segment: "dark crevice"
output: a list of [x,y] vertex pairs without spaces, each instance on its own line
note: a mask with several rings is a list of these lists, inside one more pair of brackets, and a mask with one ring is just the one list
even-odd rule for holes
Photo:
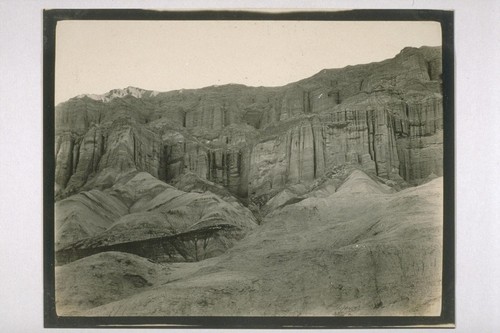
[[427,61],[426,64],[427,73],[429,78],[429,80],[433,80],[432,73],[432,69],[431,62],[429,61]]
[[164,180],[168,182],[170,179],[168,171],[168,166],[170,162],[170,150],[171,150],[170,146],[166,145],[165,145],[162,150],[162,154],[160,156],[160,164],[162,167],[160,171],[160,179]]
[[368,130],[369,148],[371,157],[375,164],[375,170],[377,177],[379,174],[376,151],[375,138],[375,121],[374,112],[373,110],[371,111],[367,111],[367,120]]
[[91,172],[94,172],[95,170],[95,162],[96,138],[96,132],[94,128],[94,133],[92,149],[92,154],[91,163],[90,168],[91,166]]
[[207,151],[207,174],[206,176],[209,181],[211,178],[211,172],[212,166],[211,155],[210,151]]
[[74,164],[73,162],[74,158],[73,154],[74,148],[73,139],[71,139],[70,142],[70,149],[69,153],[70,155],[68,159],[67,172],[67,176],[64,180],[64,182],[63,186],[65,187],[69,181],[69,180],[74,172]]
[[[112,251],[116,251],[134,254],[147,258],[155,262],[159,262],[167,260],[176,262],[183,261],[198,261],[198,257],[197,240],[203,240],[216,239],[229,233],[237,233],[242,232],[240,228],[236,226],[228,224],[216,224],[218,225],[204,227],[194,230],[168,235],[153,237],[147,239],[126,241],[114,244],[103,244],[97,239],[93,241],[89,239],[78,241],[56,251],[55,255],[56,265],[63,265],[85,257],[104,252]],[[173,257],[179,255],[182,259]],[[192,248],[189,244],[195,245]],[[205,252],[204,257],[207,257]]]
[[316,143],[314,127],[311,125],[312,136],[313,142],[313,178],[316,179],[317,175],[317,153],[316,148],[317,150]]
[[311,105],[310,92],[308,91],[306,91],[306,97],[307,113],[311,113],[312,111]]
[[306,197],[294,197],[288,200],[284,203],[276,208],[277,209],[281,209],[285,207],[286,206],[294,204],[302,201],[306,199]]
[[133,148],[133,157],[134,165],[137,161],[136,160],[136,143],[135,136],[132,131]]
[[73,163],[73,167],[72,174],[75,173],[79,162],[80,149],[80,145],[79,144],[75,144],[75,145],[73,148],[73,152],[72,157],[74,161]]
[[100,151],[100,153],[101,157],[104,153],[105,149],[106,137],[102,134],[101,134]]

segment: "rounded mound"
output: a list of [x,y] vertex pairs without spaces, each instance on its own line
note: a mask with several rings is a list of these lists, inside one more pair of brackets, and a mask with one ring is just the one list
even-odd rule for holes
[[119,252],[105,252],[87,257],[57,268],[55,273],[56,285],[56,303],[58,315],[71,315],[83,309],[88,309],[124,298],[144,290],[153,285],[160,266],[153,263],[144,258],[131,254]]
[[351,194],[389,194],[394,192],[391,188],[384,184],[378,183],[371,178],[366,174],[359,170],[354,170],[349,176],[346,180],[339,188],[336,193]]

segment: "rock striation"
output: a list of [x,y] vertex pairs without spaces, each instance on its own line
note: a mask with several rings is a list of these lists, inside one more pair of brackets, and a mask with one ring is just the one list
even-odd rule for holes
[[431,174],[442,175],[443,158],[442,141],[443,115],[441,85],[441,49],[436,47],[404,48],[394,59],[337,69],[326,69],[309,78],[281,87],[248,87],[236,84],[167,92],[153,92],[131,87],[122,90],[116,89],[104,95],[80,95],[56,106],[56,197],[61,199],[85,189],[110,187],[120,177],[130,171],[143,171],[169,183],[186,173],[193,173],[202,179],[224,186],[234,195],[245,200],[255,200],[293,184],[310,183],[322,177],[333,168],[345,165],[355,165],[372,174],[397,181],[417,184]]
[[102,191],[98,190],[84,191],[56,203],[56,261],[61,265],[97,253],[115,250],[132,253],[155,260],[182,261],[195,261],[222,253],[247,232],[257,225],[254,217],[250,211],[240,203],[233,200],[227,201],[210,192],[187,192],[179,190],[157,179],[147,172],[133,172],[117,181],[112,187]]
[[[437,316],[441,311],[442,261],[442,176],[422,185],[395,192],[358,169],[349,173],[336,192],[320,197],[311,197],[282,206],[266,216],[262,224],[224,254],[210,260],[176,265],[165,266],[139,262],[138,258],[110,252],[107,256],[94,255],[59,268],[61,273],[68,274],[68,282],[60,275],[61,309],[76,315],[93,316],[187,316],[225,316],[229,315],[251,316]],[[138,265],[136,274],[142,277],[143,282],[133,295],[123,290],[111,295],[107,289],[102,290],[102,284],[119,286],[130,283],[127,278],[131,273],[125,259],[132,265]],[[114,269],[94,270],[91,266],[101,267],[107,263]],[[75,279],[75,270],[86,267],[79,278]],[[73,288],[80,291],[74,298],[68,297]]]

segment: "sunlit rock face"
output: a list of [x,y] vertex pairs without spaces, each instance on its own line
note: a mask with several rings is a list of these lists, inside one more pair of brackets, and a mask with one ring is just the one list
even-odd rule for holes
[[201,178],[225,186],[239,198],[250,198],[279,190],[294,184],[314,182],[334,168],[345,165],[354,165],[383,178],[417,184],[430,175],[442,176],[442,135],[441,48],[422,47],[404,49],[392,59],[380,62],[337,69],[326,69],[309,78],[281,87],[248,87],[236,84],[161,93],[129,87],[122,90],[116,89],[104,95],[82,95],[56,106],[56,194],[61,198],[95,186],[108,187],[123,174],[132,171],[144,171],[168,183],[189,171]]

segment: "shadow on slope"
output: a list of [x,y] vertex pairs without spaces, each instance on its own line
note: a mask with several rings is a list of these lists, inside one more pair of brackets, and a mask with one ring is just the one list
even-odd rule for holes
[[160,181],[147,173],[141,172],[117,182],[112,188],[103,191],[95,190],[75,195],[59,202],[56,208],[56,261],[61,265],[83,257],[105,251],[116,250],[134,253],[154,260],[183,261],[198,260],[219,255],[232,246],[235,240],[241,239],[246,232],[256,226],[255,219],[249,210],[236,201],[228,202],[209,192],[198,193],[181,191]]
[[439,315],[441,300],[442,214],[442,179],[438,178],[424,185],[395,193],[384,193],[384,189],[356,172],[344,184],[344,188],[363,189],[353,193],[339,191],[325,198],[309,198],[285,207],[276,214],[269,214],[261,227],[255,229],[234,247],[219,257],[198,263],[188,264],[194,270],[179,280],[86,311],[82,308],[81,315],[226,315],[257,316],[284,315],[288,316],[403,315]]

